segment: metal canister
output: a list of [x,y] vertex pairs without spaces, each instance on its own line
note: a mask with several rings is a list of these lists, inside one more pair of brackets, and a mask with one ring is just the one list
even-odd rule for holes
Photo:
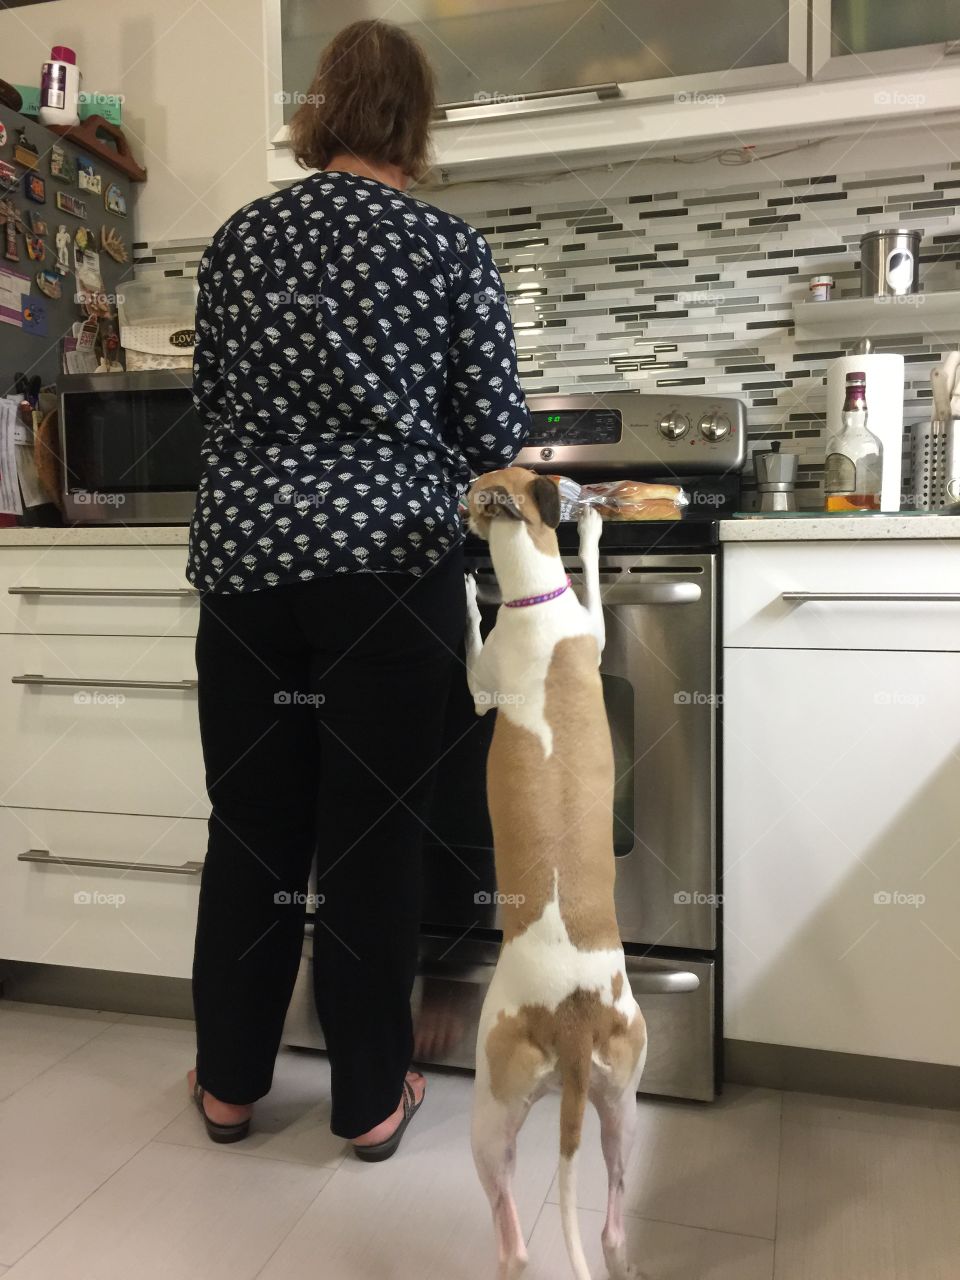
[[923,231],[899,228],[890,230],[876,230],[866,233],[860,240],[861,268],[861,295],[865,297],[886,297],[903,296],[918,293],[920,285],[919,274],[920,247]]

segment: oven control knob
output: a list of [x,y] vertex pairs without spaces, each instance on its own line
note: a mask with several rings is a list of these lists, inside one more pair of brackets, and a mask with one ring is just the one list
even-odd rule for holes
[[666,415],[659,423],[659,431],[662,436],[668,439],[677,439],[684,435],[689,429],[690,424],[688,418],[681,413]]
[[548,446],[540,450],[540,458],[544,461],[550,461],[554,455],[554,450]]
[[730,431],[730,423],[728,418],[721,414],[707,414],[699,421],[699,429],[702,435],[706,440],[714,442],[722,440]]

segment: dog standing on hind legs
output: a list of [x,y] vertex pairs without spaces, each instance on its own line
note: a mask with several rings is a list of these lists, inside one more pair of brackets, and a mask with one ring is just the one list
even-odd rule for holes
[[468,578],[467,678],[479,715],[496,706],[498,715],[487,763],[487,794],[494,839],[498,890],[503,897],[503,947],[481,1012],[471,1141],[479,1177],[491,1204],[499,1254],[498,1280],[515,1280],[527,1262],[525,1244],[512,1192],[517,1134],[532,1104],[550,1089],[560,1089],[560,1206],[565,1241],[576,1280],[590,1280],[577,1221],[575,1168],[586,1101],[598,1110],[609,1183],[607,1214],[601,1242],[611,1280],[641,1277],[626,1259],[623,1217],[624,1171],[636,1120],[636,1092],[646,1056],[646,1029],[627,977],[614,906],[613,755],[598,666],[605,635],[599,584],[600,516],[588,508],[580,519],[580,555],[584,571],[585,605],[570,590],[557,545],[560,503],[556,482],[521,468],[511,468],[478,478],[469,494],[470,528],[487,540],[504,603],[484,644],[474,581]]

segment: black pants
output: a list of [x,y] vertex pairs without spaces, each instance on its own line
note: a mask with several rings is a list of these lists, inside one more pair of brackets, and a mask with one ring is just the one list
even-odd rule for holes
[[410,1000],[415,973],[421,897],[421,842],[451,680],[465,623],[462,555],[455,551],[421,579],[397,575],[351,574],[252,593],[204,596],[197,641],[200,723],[211,815],[200,897],[193,977],[200,1083],[217,1098],[237,1104],[251,1102],[269,1092],[283,1024],[300,962],[309,871],[317,858],[314,992],[332,1066],[332,1131],[348,1139],[362,1134],[391,1114],[399,1102],[413,1047]]

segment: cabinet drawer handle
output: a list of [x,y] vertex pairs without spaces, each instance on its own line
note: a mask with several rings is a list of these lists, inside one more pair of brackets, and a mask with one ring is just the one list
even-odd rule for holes
[[14,586],[8,588],[8,594],[28,597],[51,596],[130,598],[196,598],[199,593],[192,588],[96,588],[68,587]]
[[179,865],[174,865],[140,862],[90,858],[60,857],[47,850],[30,849],[17,855],[17,861],[50,865],[60,865],[80,867],[152,872],[182,876],[196,876],[201,873],[203,864],[198,861],[187,861]]
[[783,592],[780,598],[786,602],[801,603],[813,601],[893,602],[960,602],[960,593],[906,592],[900,593],[890,592]]
[[197,679],[186,679],[178,681],[111,679],[72,677],[47,677],[33,672],[11,677],[11,683],[25,685],[51,687],[82,687],[105,688],[171,690],[181,692],[195,690],[198,686]]

